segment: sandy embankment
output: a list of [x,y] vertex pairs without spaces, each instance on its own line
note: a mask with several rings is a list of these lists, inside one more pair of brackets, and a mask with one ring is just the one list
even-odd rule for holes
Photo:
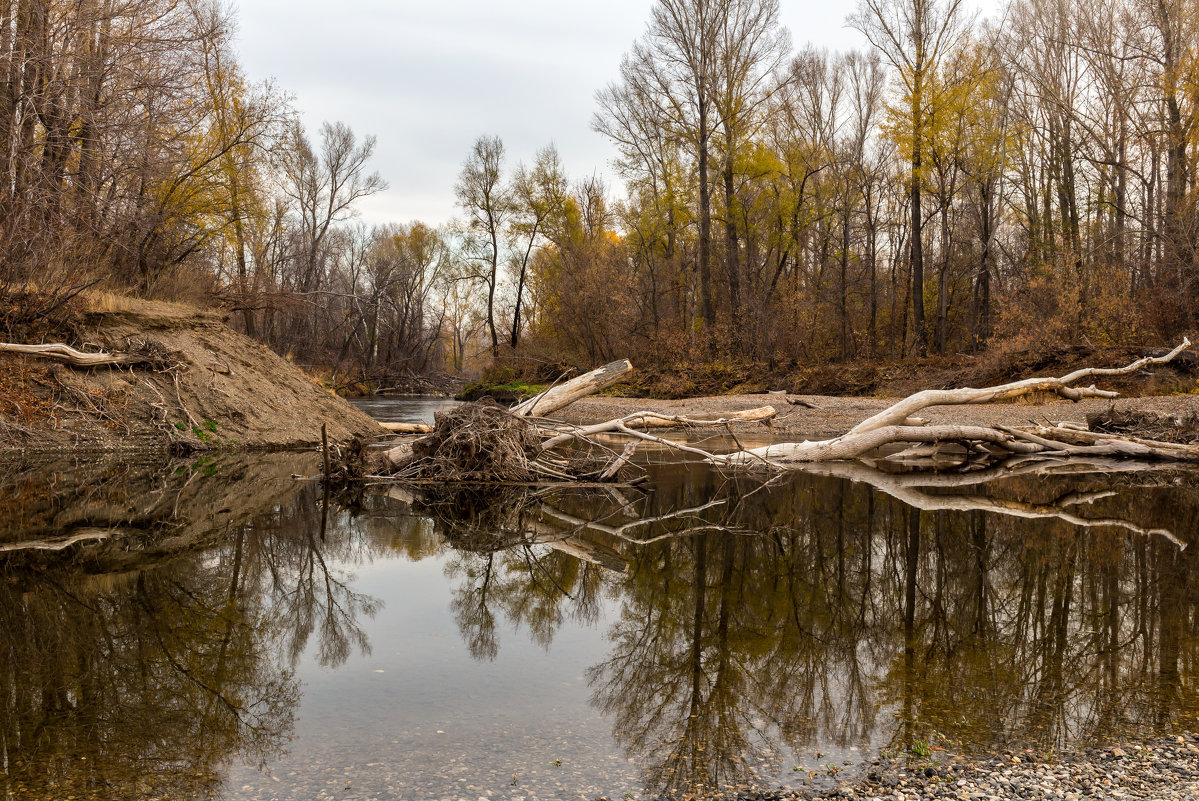
[[153,352],[156,363],[121,367],[77,368],[35,357],[0,354],[0,450],[39,451],[218,451],[291,449],[320,443],[322,423],[334,443],[347,441],[357,434],[373,438],[383,432],[371,418],[310,380],[298,368],[257,342],[230,329],[219,314],[173,304],[122,299],[117,310],[82,312],[52,338],[85,350]]

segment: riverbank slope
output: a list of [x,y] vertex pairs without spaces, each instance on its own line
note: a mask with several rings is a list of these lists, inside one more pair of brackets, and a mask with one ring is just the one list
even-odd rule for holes
[[282,450],[319,444],[323,423],[332,442],[347,442],[357,435],[369,438],[384,434],[376,422],[341,398],[326,391],[273,351],[228,327],[219,313],[175,304],[120,298],[108,308],[81,308],[52,331],[42,333],[41,340],[63,342],[81,350],[154,354],[150,363],[127,366],[75,367],[35,357],[0,352],[0,449],[27,451],[166,451],[179,453],[228,450]]

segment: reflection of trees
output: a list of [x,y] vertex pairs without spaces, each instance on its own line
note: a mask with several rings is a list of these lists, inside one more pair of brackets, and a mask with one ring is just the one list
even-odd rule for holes
[[403,500],[415,502],[436,532],[455,548],[444,566],[447,576],[456,583],[450,608],[473,658],[491,660],[497,656],[496,615],[501,614],[518,627],[526,626],[533,641],[547,648],[556,632],[567,619],[589,624],[597,619],[605,566],[623,570],[624,562],[615,551],[612,539],[560,523],[541,508],[547,495],[568,508],[589,493],[558,492],[548,493],[515,488],[511,491],[468,491],[426,492],[418,498],[407,493]]
[[[729,786],[784,765],[785,754],[824,746],[910,746],[915,739],[946,738],[978,751],[1013,744],[1048,746],[1199,726],[1199,693],[1195,692],[1196,596],[1193,554],[1156,530],[1199,531],[1199,497],[1189,490],[1154,486],[1154,478],[1080,475],[1048,479],[1018,475],[978,486],[952,487],[913,478],[860,483],[816,475],[787,475],[763,486],[741,479],[726,484],[695,470],[657,476],[656,492],[634,511],[642,519],[724,498],[684,527],[675,521],[638,532],[640,543],[612,539],[627,576],[608,571],[605,584],[620,603],[609,657],[589,671],[596,706],[612,717],[615,736],[642,765],[653,790],[683,793]],[[475,656],[493,656],[496,616],[528,622],[538,642],[546,643],[571,606],[570,553],[527,544],[539,535],[535,515],[522,520],[528,540],[513,548],[514,536],[453,558],[448,572],[458,583],[454,611]],[[602,518],[590,531],[616,531],[612,504],[595,501],[552,516],[556,521]],[[930,511],[908,506],[872,485],[901,487]],[[1075,518],[1104,524],[1076,526]]]
[[[313,634],[317,634],[317,659],[320,665],[334,667],[343,663],[355,648],[365,653],[371,650],[366,634],[357,621],[363,616],[373,617],[380,605],[376,600],[352,590],[347,571],[330,563],[344,564],[362,558],[363,540],[342,535],[323,542],[313,522],[320,519],[315,493],[305,493],[296,499],[297,506],[280,508],[262,528],[261,536],[255,540],[252,557],[261,583],[258,589],[272,608],[289,662],[293,667],[307,648]],[[333,526],[334,532],[345,532],[350,521],[343,519]]]
[[34,571],[9,568],[9,580],[0,586],[0,737],[7,759],[4,787],[13,797],[94,798],[185,797],[218,789],[225,764],[238,757],[261,764],[282,751],[290,735],[300,689],[290,666],[315,633],[319,658],[334,665],[367,642],[358,622],[362,614],[373,614],[378,603],[352,591],[346,577],[330,566],[353,561],[362,545],[341,526],[326,544],[314,538],[317,500],[310,492],[292,498],[221,532],[219,548],[179,553],[162,565],[161,553],[144,569],[122,558],[123,572],[88,575],[61,563]]

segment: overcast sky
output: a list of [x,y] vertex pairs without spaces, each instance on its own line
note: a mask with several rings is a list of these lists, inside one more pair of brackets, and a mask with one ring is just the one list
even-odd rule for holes
[[[479,135],[499,135],[505,143],[509,167],[532,160],[538,147],[554,142],[572,179],[597,171],[610,179],[614,148],[590,128],[595,92],[616,79],[621,57],[646,28],[653,0],[337,0],[238,0],[239,50],[247,74],[254,82],[273,77],[279,88],[293,95],[311,133],[325,120],[347,122],[358,134],[378,137],[374,166],[390,184],[389,190],[361,204],[362,217],[370,223],[422,221],[436,225],[455,216],[453,184],[469,148]],[[781,0],[782,18],[798,48],[809,41],[832,50],[863,46],[861,36],[843,25],[856,0]]]

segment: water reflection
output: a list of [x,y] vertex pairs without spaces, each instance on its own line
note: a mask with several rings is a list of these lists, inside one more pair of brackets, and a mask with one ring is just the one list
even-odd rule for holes
[[[38,552],[11,552],[0,583],[0,733],[4,754],[4,784],[9,798],[78,798],[201,797],[216,793],[223,781],[225,768],[234,758],[264,765],[282,754],[291,735],[301,691],[293,669],[310,640],[321,663],[336,667],[356,648],[368,647],[358,622],[376,611],[375,601],[354,591],[345,571],[329,566],[357,547],[352,539],[319,543],[311,522],[318,513],[312,494],[296,494],[290,458],[244,462],[228,460],[162,473],[115,462],[99,470],[70,464],[42,473],[58,484],[66,473],[92,478],[38,508],[25,503],[25,524],[34,532],[38,521],[72,520],[76,525],[107,531],[109,539],[70,560],[53,559]],[[25,488],[41,486],[18,472]]]
[[[749,784],[792,781],[857,754],[929,741],[970,751],[1092,743],[1199,727],[1195,548],[1199,500],[1193,473],[1122,473],[1094,467],[972,483],[834,467],[772,479],[728,478],[699,465],[653,465],[650,492],[513,488],[488,492],[388,489],[341,500],[322,539],[322,498],[314,486],[291,480],[316,468],[301,458],[282,456],[175,465],[168,471],[130,464],[9,471],[5,497],[15,499],[0,541],[104,530],[106,539],[60,552],[9,551],[0,562],[0,732],[8,794],[23,798],[238,797],[223,778],[237,761],[274,765],[292,744],[301,694],[296,668],[309,663],[335,668],[358,654],[398,647],[367,628],[381,603],[355,587],[354,569],[393,561],[435,561],[449,586],[445,615],[462,637],[463,659],[500,669],[514,633],[549,651],[566,631],[605,643],[585,677],[590,703],[655,794],[717,793]],[[551,793],[529,778],[519,792]],[[528,705],[532,728],[546,711]],[[389,758],[402,776],[403,751]]]
[[[871,485],[818,475],[792,475],[765,486],[695,469],[657,471],[654,494],[637,509],[642,518],[706,504],[685,526],[648,525],[632,540],[609,542],[627,561],[626,576],[607,573],[608,590],[619,600],[619,616],[608,631],[610,656],[588,672],[595,707],[611,719],[614,736],[642,765],[648,787],[670,793],[704,792],[790,774],[792,766],[823,767],[815,752],[909,747],[920,739],[972,751],[1104,742],[1134,734],[1160,733],[1197,724],[1194,552],[1167,531],[1196,532],[1197,494],[1161,479],[1101,475],[1012,477],[961,496],[921,490],[932,512],[906,505]],[[495,656],[494,618],[532,615],[531,634],[546,646],[554,624],[595,591],[576,592],[567,558],[561,551],[537,551],[528,543],[548,540],[541,531],[523,544],[494,553],[461,557],[468,566],[451,572],[461,601],[453,611],[475,656]],[[546,500],[506,505],[508,517],[524,515],[526,532],[545,519]],[[561,537],[620,530],[609,522],[560,532]],[[592,514],[616,519],[611,503],[593,499]],[[580,518],[559,512],[549,516],[559,522]],[[972,504],[988,511],[949,512]]]

